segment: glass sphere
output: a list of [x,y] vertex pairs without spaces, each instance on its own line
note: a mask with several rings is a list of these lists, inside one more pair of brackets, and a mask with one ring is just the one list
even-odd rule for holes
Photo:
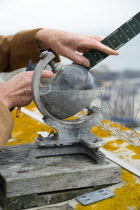
[[55,74],[52,80],[52,88],[56,89],[54,90],[59,90],[61,91],[66,90],[64,91],[71,90],[84,90],[93,89],[94,87],[94,83],[92,75],[83,67],[79,65],[73,64],[66,66],[61,70]]

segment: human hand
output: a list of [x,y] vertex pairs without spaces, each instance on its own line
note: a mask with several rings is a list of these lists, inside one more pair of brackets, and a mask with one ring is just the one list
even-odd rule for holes
[[[0,100],[10,109],[11,109],[15,107],[20,107],[28,105],[31,102],[33,98],[31,89],[31,85],[32,81],[33,71],[29,71],[25,72],[22,72],[17,74],[9,80],[5,82],[0,84]],[[43,71],[41,78],[51,78],[53,75],[54,74],[50,71],[44,70],[46,71]]]
[[42,29],[36,32],[36,40],[38,45],[40,49],[44,50],[49,49],[51,49],[58,54],[66,57],[70,59],[76,63],[85,66],[89,67],[90,65],[89,60],[83,56],[76,53],[76,51],[82,53],[84,53],[90,49],[97,49],[102,51],[108,54],[112,55],[116,55],[120,54],[116,51],[115,51],[100,42],[104,39],[100,36],[86,36],[78,34],[70,33],[62,31],[51,29]]

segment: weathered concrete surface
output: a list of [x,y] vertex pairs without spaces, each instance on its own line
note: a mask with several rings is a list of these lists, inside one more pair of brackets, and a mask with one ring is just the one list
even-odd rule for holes
[[109,186],[110,185],[99,185],[101,186],[86,188],[84,188],[72,190],[57,192],[45,193],[29,195],[19,196],[10,198],[6,198],[1,192],[0,197],[0,202],[1,206],[5,207],[6,210],[8,210],[15,209],[13,210],[19,209],[17,210],[33,207],[39,206],[38,207],[51,205],[72,199],[79,195],[86,193],[102,188]]
[[[96,164],[93,160],[86,156],[82,155],[71,155],[51,157],[46,157],[30,159],[28,157],[28,151],[32,149],[34,145],[30,144],[28,145],[22,145],[18,146],[10,147],[1,153],[1,158],[2,156],[5,158],[1,159],[1,163],[4,161],[5,165],[1,164],[0,169],[1,181],[3,188],[3,192],[7,197],[11,197],[38,193],[51,192],[63,190],[74,189],[86,187],[96,186],[106,184],[116,183],[120,181],[120,170],[118,166],[112,162],[108,161],[103,165]],[[6,158],[8,163],[6,165]],[[6,157],[7,153],[7,159]]]
[[27,210],[74,210],[74,208],[67,203],[60,203],[58,204],[53,205],[49,206],[41,207],[37,208],[39,207],[36,208],[32,208]]
[[[117,192],[119,191],[119,193],[111,199],[112,201],[108,203],[108,199],[104,200],[104,204],[103,204],[106,210],[110,209],[115,210],[117,205],[118,209],[124,210],[126,203],[126,209],[128,208],[132,208],[132,204],[135,203],[133,206],[137,209],[140,209],[136,207],[137,202],[139,202],[138,195],[139,197],[139,188],[137,183],[140,183],[138,179],[135,184],[131,178],[130,180],[130,176],[126,176],[127,180],[127,183],[119,184],[118,183]],[[120,141],[117,136],[110,136],[108,130],[110,130],[110,126],[111,124],[111,128],[116,130],[116,125],[113,126],[112,122],[107,121],[107,127],[104,131],[102,127],[96,127],[96,133],[94,128],[93,132],[101,138],[105,138],[104,139],[107,144],[105,148],[112,152],[116,155],[120,157],[121,155],[126,161],[130,161],[134,166],[138,167],[140,166],[140,162],[138,158],[139,156],[139,151],[130,150],[127,148],[128,144],[127,142],[123,142],[120,145]],[[20,118],[16,118],[15,115],[16,115],[15,111],[12,113],[15,118],[15,127],[16,127],[14,131],[13,142],[8,143],[10,144],[14,144],[18,143],[19,145],[19,140],[22,136],[22,143],[27,143],[27,140],[23,137],[28,135],[28,140],[33,142],[35,137],[35,136],[31,134],[42,129],[42,130],[46,130],[50,132],[47,127],[43,126],[41,128],[41,124],[38,124],[35,122],[30,118],[22,114],[21,114]],[[68,203],[72,205],[72,206],[74,210],[78,203],[73,199],[73,200],[69,201]],[[94,208],[103,209],[99,207],[102,202],[98,202]],[[28,126],[28,132],[25,131],[27,131],[27,127],[23,127],[26,122],[29,122]],[[110,190],[115,191],[117,187],[112,186],[111,185]],[[122,127],[117,127],[119,133],[120,131],[120,136],[122,131]],[[137,156],[137,159],[133,159],[133,155]],[[17,163],[19,163],[21,159],[17,158]],[[45,207],[43,207],[48,209],[51,207],[49,206]],[[129,196],[130,190],[131,191],[130,198]],[[85,207],[81,207],[81,209],[85,209]],[[37,111],[35,108],[35,113],[37,113]],[[23,160],[24,158],[24,151],[23,153]],[[62,200],[57,201],[61,203]],[[40,210],[41,207],[36,208]],[[10,162],[10,157],[8,161]],[[5,163],[5,165],[7,161],[6,159]],[[123,179],[124,179],[124,175],[122,174],[123,175]],[[33,105],[30,107],[34,107]],[[67,191],[63,191],[64,193]],[[32,129],[35,128],[35,130]],[[104,124],[105,126],[105,121]],[[20,133],[19,131],[20,128]],[[0,162],[1,164],[1,159]],[[49,193],[52,194],[54,193]],[[80,193],[83,194],[85,193]]]
[[24,145],[20,145],[11,147],[5,147],[0,154],[0,176],[1,196],[0,204],[8,210],[42,206],[60,202],[70,199],[74,198],[76,195],[85,193],[88,189],[79,190],[82,188],[91,188],[88,190],[92,191],[94,186],[102,187],[109,184],[117,183],[121,181],[120,176],[120,167],[113,163],[108,160],[107,159],[106,164],[102,165],[96,164],[92,159],[85,155],[70,155],[50,157],[34,158],[29,158],[28,155],[31,150],[35,148],[33,144],[28,144]]

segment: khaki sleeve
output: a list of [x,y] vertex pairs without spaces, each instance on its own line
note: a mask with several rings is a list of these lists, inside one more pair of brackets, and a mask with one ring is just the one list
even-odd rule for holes
[[[24,67],[26,67],[30,59],[31,59],[33,63],[37,63],[39,61],[40,51],[38,47],[36,42],[35,35],[38,30],[40,30],[40,28],[38,29],[27,30],[21,31],[19,32],[14,35],[6,36],[0,36],[0,72],[8,72]],[[56,57],[54,60],[57,62],[61,61],[60,60],[58,55],[56,55]]]
[[9,110],[8,109],[0,100],[0,150],[6,142],[11,138],[11,134],[14,124],[14,122]]

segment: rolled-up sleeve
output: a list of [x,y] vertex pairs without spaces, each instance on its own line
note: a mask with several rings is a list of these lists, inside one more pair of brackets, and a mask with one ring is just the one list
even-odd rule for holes
[[29,59],[33,59],[31,60],[35,63],[39,61],[40,51],[38,48],[35,37],[36,32],[41,29],[35,29],[31,30],[27,30],[21,31],[15,34],[16,35],[4,36],[0,36],[0,72],[8,72],[27,66]]
[[[40,50],[37,45],[35,36],[37,31],[42,29],[40,28],[36,29],[20,31],[14,35],[4,36],[0,36],[0,72],[8,72],[21,68],[26,67],[30,59],[31,59],[33,63],[37,63],[39,61],[40,51]],[[58,55],[56,55],[55,61],[58,62],[60,61]]]

